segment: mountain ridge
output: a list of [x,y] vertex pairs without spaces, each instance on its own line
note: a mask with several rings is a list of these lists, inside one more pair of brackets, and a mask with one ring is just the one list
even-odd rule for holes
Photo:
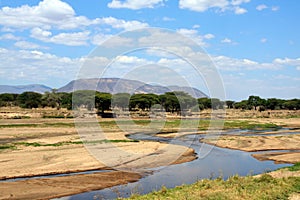
[[[153,85],[142,82],[141,81],[125,79],[117,78],[92,78],[88,79],[81,79],[73,80],[61,87],[56,90],[59,92],[72,92],[78,90],[95,90],[101,92],[107,92],[112,94],[119,93],[146,93],[163,94],[167,92],[176,91],[182,91],[186,92],[195,98],[208,97],[205,93],[195,88],[183,86],[169,86]],[[36,92],[40,93],[44,93],[52,90],[52,88],[44,85],[38,84],[32,84],[28,85],[20,85],[16,86],[4,85],[0,85],[0,93],[15,93],[19,94],[28,91]]]

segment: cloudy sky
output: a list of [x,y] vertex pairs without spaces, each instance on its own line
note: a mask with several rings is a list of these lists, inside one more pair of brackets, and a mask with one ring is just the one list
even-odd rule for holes
[[[209,55],[217,69],[224,86],[226,98],[236,100],[246,99],[250,95],[258,95],[265,98],[273,97],[290,99],[300,97],[300,27],[298,21],[299,17],[300,2],[296,0],[183,0],[176,1],[166,0],[91,0],[87,1],[55,0],[0,0],[0,85],[17,85],[39,83],[55,88],[59,88],[72,80],[77,78],[81,68],[88,62],[93,62],[105,66],[110,63],[112,58],[106,58],[102,52],[93,60],[91,56],[99,46],[105,46],[106,41],[112,47],[120,49],[125,46],[134,52],[128,53],[120,53],[105,74],[96,76],[135,78],[139,75],[133,71],[143,74],[156,74],[152,77],[162,77],[170,81],[171,73],[163,74],[167,71],[175,70],[177,78],[189,79],[189,84],[209,93],[204,81],[201,75],[188,70],[188,66],[185,60],[181,57],[170,55],[172,46],[166,47],[168,53],[151,49],[138,51],[134,49],[141,44],[132,45],[132,39],[121,33],[142,28],[154,27],[167,29],[191,39]],[[168,35],[156,33],[149,35],[138,36],[138,42],[151,44],[151,37],[157,37],[163,41],[168,40]],[[182,45],[181,51],[185,51],[185,55],[198,55],[195,49]],[[149,66],[147,73],[137,66]],[[149,82],[158,82],[154,80],[143,79]]]

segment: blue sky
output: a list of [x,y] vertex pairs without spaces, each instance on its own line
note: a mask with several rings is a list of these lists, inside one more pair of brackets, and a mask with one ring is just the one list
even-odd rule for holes
[[[258,95],[264,98],[299,98],[300,90],[300,26],[298,25],[300,2],[295,0],[284,1],[280,0],[181,0],[177,1],[153,0],[100,0],[79,1],[63,0],[24,0],[20,1],[12,0],[0,0],[0,85],[17,85],[38,83],[57,88],[78,77],[78,73],[91,53],[108,40],[113,41],[119,45],[128,45],[127,39],[115,35],[140,28],[155,27],[169,29],[193,40],[208,53],[218,70],[224,86],[226,98],[236,100],[246,99],[250,95]],[[189,80],[189,84],[209,93],[209,88],[205,88],[205,81],[191,71],[187,70],[184,62],[178,58],[159,52],[142,51],[119,56],[117,61],[105,75],[113,77],[137,77],[125,73],[140,66],[150,64],[173,69],[181,76]],[[157,73],[152,77],[168,77],[169,74]],[[106,58],[100,58],[102,64],[107,63]],[[149,82],[156,82],[147,79],[143,79]],[[170,84],[177,83],[175,79]]]

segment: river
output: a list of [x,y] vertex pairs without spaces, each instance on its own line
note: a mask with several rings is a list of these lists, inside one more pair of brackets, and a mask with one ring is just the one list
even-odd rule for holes
[[[139,133],[128,136],[132,139],[157,141],[184,145],[193,148],[198,155],[201,155],[200,151],[211,152],[205,156],[190,162],[174,165],[157,168],[153,169],[149,169],[151,172],[137,182],[96,191],[88,192],[66,197],[57,198],[61,200],[100,199],[114,199],[120,197],[127,197],[134,193],[145,194],[154,190],[158,190],[163,186],[170,188],[180,185],[193,183],[200,179],[222,177],[226,179],[230,176],[237,174],[241,176],[251,175],[263,173],[269,171],[275,170],[282,167],[291,166],[288,164],[276,164],[272,161],[261,161],[257,160],[251,156],[254,152],[251,153],[242,151],[216,147],[202,143],[199,140],[206,136],[205,135],[195,134],[186,135],[175,139],[161,138],[159,137],[146,135],[142,133]],[[225,134],[240,134],[240,132],[236,130],[232,130],[224,133]],[[252,135],[260,135],[264,133],[260,132],[258,133],[252,133]],[[287,132],[286,134],[296,134]]]

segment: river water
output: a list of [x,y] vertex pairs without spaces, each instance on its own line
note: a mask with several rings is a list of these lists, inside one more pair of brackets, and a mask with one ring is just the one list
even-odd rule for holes
[[[238,174],[242,176],[258,174],[273,170],[290,165],[288,164],[276,164],[272,161],[259,161],[252,157],[253,152],[246,152],[217,147],[201,143],[199,140],[206,136],[194,134],[188,135],[174,139],[169,139],[146,135],[142,133],[139,133],[128,137],[132,139],[147,140],[159,141],[183,145],[193,148],[198,155],[201,155],[201,151],[208,152],[207,156],[202,157],[190,162],[152,169],[151,170],[152,172],[137,182],[96,191],[88,192],[66,197],[60,198],[60,200],[101,199],[114,199],[120,197],[128,197],[134,193],[145,194],[153,191],[154,190],[159,190],[162,186],[166,186],[168,188],[172,188],[179,185],[193,183],[200,179],[209,178],[215,178],[221,176],[226,179],[230,176]],[[224,133],[225,134],[236,134],[239,132],[235,130],[235,131]],[[262,133],[256,133],[259,135]]]

